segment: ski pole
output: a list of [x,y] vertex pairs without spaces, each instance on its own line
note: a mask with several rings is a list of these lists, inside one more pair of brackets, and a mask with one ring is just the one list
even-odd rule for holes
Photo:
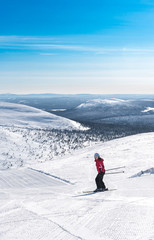
[[118,172],[106,173],[105,172],[105,176],[107,174],[115,174],[124,173],[124,171],[120,171]]
[[125,166],[121,166],[123,167],[118,167],[110,169],[105,170],[107,171],[116,170],[116,169],[125,168]]

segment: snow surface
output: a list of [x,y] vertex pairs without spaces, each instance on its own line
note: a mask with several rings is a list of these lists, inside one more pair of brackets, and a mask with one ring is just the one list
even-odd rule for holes
[[154,108],[148,107],[146,109],[142,111],[142,112],[146,113],[144,112],[149,112],[150,111],[154,112]]
[[78,109],[87,108],[92,107],[93,108],[103,105],[118,105],[127,104],[131,101],[129,100],[125,100],[113,98],[111,99],[96,99],[90,100],[84,103],[83,103],[76,107]]
[[68,109],[51,109],[51,111],[56,111],[54,112],[59,111],[66,111]]
[[11,103],[4,102],[0,102],[0,125],[3,126],[12,126],[30,128],[36,128],[40,129],[41,128],[46,129],[44,128],[51,129],[58,129],[65,130],[63,129],[72,130],[87,130],[82,125],[77,122],[46,112],[35,108],[24,105]]
[[[17,168],[0,171],[0,240],[25,240],[29,239],[36,240],[40,239],[47,240],[128,240],[154,240],[154,175],[149,173],[138,176],[138,173],[154,167],[154,133],[148,133],[123,138],[100,144],[80,150],[76,151],[71,155],[55,159],[54,161],[48,161],[44,163],[35,163],[29,168]],[[106,174],[104,179],[105,183],[108,188],[118,190],[82,196],[81,192],[84,190],[91,190],[95,189],[95,184],[94,180],[97,173],[93,156],[96,151],[104,158],[106,169],[108,169],[120,166],[124,166],[125,173],[109,175]],[[130,177],[136,174],[136,177],[130,178]]]

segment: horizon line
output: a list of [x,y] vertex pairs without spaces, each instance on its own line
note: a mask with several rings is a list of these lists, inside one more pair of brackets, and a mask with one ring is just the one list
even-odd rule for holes
[[0,95],[154,95],[154,93],[47,93],[43,92],[45,93],[0,93]]

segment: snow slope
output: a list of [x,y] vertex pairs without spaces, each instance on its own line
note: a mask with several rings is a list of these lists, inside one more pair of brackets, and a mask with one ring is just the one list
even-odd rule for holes
[[[67,152],[69,152],[77,145],[76,147],[81,147],[82,141],[76,144],[76,135],[72,133],[72,130],[76,130],[78,133],[78,130],[86,130],[87,128],[82,127],[82,125],[74,121],[45,112],[38,109],[18,104],[0,102],[0,165],[0,169],[5,169],[11,167],[18,167],[22,166],[29,165],[34,162],[43,161],[48,161],[58,155],[63,155]],[[70,143],[70,136],[72,136]]]
[[[139,177],[138,173],[152,168],[154,163],[153,157],[154,153],[153,142],[154,144],[154,133],[147,133],[123,138],[100,144],[77,151],[70,155],[55,160],[51,162],[47,162],[40,164],[33,164],[32,169],[24,168],[0,171],[0,240],[25,240],[29,239],[36,240],[40,239],[47,240],[111,240],[154,240],[154,186],[153,188],[154,176],[153,171],[146,172]],[[107,187],[117,189],[114,191],[83,196],[79,193],[83,190],[88,190],[95,189],[95,181],[96,171],[93,156],[95,152],[99,152],[105,161],[106,169],[121,166],[125,166],[125,173],[109,175],[106,174],[104,180]]]
[[131,101],[129,100],[125,100],[113,98],[109,99],[96,99],[90,100],[77,106],[77,109],[91,108],[95,109],[94,108],[103,106],[104,105],[110,106],[121,105],[130,105]]
[[4,169],[12,167],[30,166],[30,165],[38,162],[53,161],[54,158],[60,157],[72,152],[76,149],[83,148],[91,144],[90,139],[86,138],[86,134],[82,131],[66,131],[56,130],[36,129],[9,127],[0,126],[0,169]]
[[11,103],[4,102],[0,102],[0,125],[3,126],[12,126],[24,128],[41,128],[46,129],[44,128],[51,129],[59,129],[64,130],[62,129],[73,130],[84,130],[87,128],[84,128],[78,123],[74,121],[48,113],[44,111],[31,107],[23,105]]

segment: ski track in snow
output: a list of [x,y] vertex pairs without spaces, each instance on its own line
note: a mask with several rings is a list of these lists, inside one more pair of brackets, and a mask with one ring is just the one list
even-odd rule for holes
[[[36,240],[105,240],[154,240],[154,189],[153,185],[154,179],[154,174],[149,174],[140,176],[136,175],[141,171],[144,171],[153,167],[153,162],[154,150],[153,146],[154,138],[154,133],[148,133],[119,139],[80,150],[68,157],[58,158],[58,160],[41,164],[33,164],[32,169],[28,168],[20,168],[0,171],[0,240],[25,240],[29,239]],[[105,175],[104,180],[108,188],[115,188],[118,190],[86,196],[75,197],[80,190],[91,190],[95,188],[94,180],[96,175],[95,164],[93,158],[94,152],[99,152],[105,160],[106,169],[119,166],[126,166],[124,174]],[[130,177],[136,174],[135,178]]]

